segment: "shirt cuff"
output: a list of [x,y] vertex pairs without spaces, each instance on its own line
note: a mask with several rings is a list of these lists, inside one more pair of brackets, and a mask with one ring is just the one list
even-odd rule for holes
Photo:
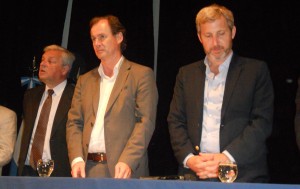
[[73,167],[73,165],[79,162],[84,162],[83,158],[82,157],[78,157],[74,159],[71,164],[71,167]]
[[235,160],[227,150],[226,150],[221,153],[225,154],[230,160],[230,161],[235,162]]
[[187,163],[187,160],[191,157],[195,155],[191,153],[184,159],[183,164],[184,168],[188,168],[189,170],[189,168],[186,163]]

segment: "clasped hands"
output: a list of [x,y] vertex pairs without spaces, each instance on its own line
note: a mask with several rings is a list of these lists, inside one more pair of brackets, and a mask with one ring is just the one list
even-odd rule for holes
[[195,155],[189,158],[186,163],[189,168],[195,172],[197,176],[201,179],[213,178],[217,178],[218,176],[218,167],[220,162],[224,162],[229,160],[227,156],[225,154],[219,153],[199,153],[199,155]]

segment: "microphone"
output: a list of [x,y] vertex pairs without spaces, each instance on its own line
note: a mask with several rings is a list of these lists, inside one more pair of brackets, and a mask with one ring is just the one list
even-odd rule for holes
[[159,176],[150,176],[140,177],[140,179],[145,180],[184,180],[195,181],[197,180],[195,176],[191,174],[187,174],[183,175],[175,175]]

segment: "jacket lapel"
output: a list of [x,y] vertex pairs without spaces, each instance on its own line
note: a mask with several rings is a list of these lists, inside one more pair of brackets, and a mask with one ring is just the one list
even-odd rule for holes
[[198,137],[194,138],[197,140],[192,142],[195,144],[199,144],[202,133],[202,129],[203,111],[204,99],[205,81],[205,73],[206,67],[203,61],[200,61],[198,67],[199,65],[198,69],[195,69],[196,73],[197,74],[194,74],[195,77],[193,82],[195,86],[193,87],[195,91],[194,100],[192,101],[196,102],[195,104],[196,112],[196,116],[197,114],[199,118],[198,122],[201,126],[196,128],[198,128],[198,130],[197,134],[199,134]]
[[202,120],[203,111],[200,110],[203,110],[204,95],[205,85],[205,70],[206,68],[203,61],[201,61],[199,65],[199,69],[195,70],[198,72],[195,74],[194,83],[197,86],[194,86],[195,93],[194,98],[195,96],[194,102],[196,102],[196,107],[199,112],[198,112],[200,116],[201,120]]
[[123,62],[121,66],[116,80],[113,88],[107,105],[106,112],[107,113],[110,109],[121,92],[126,82],[129,72],[130,68],[131,70],[131,66],[129,62],[129,61],[124,58]]
[[92,96],[93,112],[94,117],[96,118],[97,114],[98,107],[99,103],[100,93],[100,78],[101,80],[98,70],[99,67],[97,67],[97,68],[93,70],[94,82],[91,83],[92,87],[90,88],[94,89],[90,92],[93,92]]
[[43,95],[45,88],[45,86],[41,87],[39,87],[37,92],[32,94],[31,98],[31,102],[28,104],[31,104],[31,115],[30,115],[26,117],[30,118],[29,125],[26,127],[31,127],[31,130],[34,126],[34,124],[37,117],[37,113],[39,108],[39,105]]
[[228,105],[230,101],[231,96],[233,92],[239,77],[242,70],[242,66],[241,65],[238,61],[238,59],[237,55],[233,55],[229,68],[226,80],[225,89],[224,93],[222,109],[221,114],[221,124],[223,124],[223,119],[225,115]]
[[56,130],[60,127],[61,127],[61,121],[63,121],[67,115],[67,114],[69,110],[72,99],[73,89],[70,84],[67,84],[67,85],[64,90],[57,108],[54,119],[51,133],[51,137],[54,135]]

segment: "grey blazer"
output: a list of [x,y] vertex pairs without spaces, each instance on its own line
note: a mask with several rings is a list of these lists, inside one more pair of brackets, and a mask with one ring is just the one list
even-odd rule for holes
[[[117,162],[123,162],[130,166],[133,178],[137,178],[141,176],[146,176],[149,174],[148,165],[147,148],[155,128],[155,123],[158,95],[156,84],[153,71],[149,68],[124,59],[119,71],[117,78],[111,93],[105,112],[104,129],[106,152],[108,161],[107,161],[110,174],[110,177],[114,177],[115,166]],[[77,157],[82,157],[86,162],[88,151],[88,147],[93,126],[95,122],[97,113],[99,98],[100,77],[97,67],[89,72],[79,77],[74,94],[71,108],[68,116],[67,131],[67,141],[70,161]]]

